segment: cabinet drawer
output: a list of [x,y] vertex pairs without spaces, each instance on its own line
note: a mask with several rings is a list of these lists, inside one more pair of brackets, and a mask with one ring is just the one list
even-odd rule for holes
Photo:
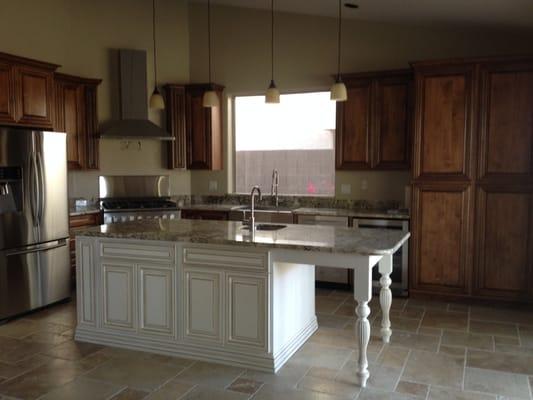
[[244,252],[224,250],[216,250],[200,248],[184,248],[183,253],[183,262],[187,264],[198,264],[207,266],[234,267],[243,268],[262,271],[267,269],[267,259],[266,254],[260,253]]
[[94,213],[92,214],[88,214],[72,216],[69,218],[69,222],[70,228],[74,228],[78,227],[89,226],[99,225],[101,221],[100,214],[101,213]]
[[174,247],[170,245],[149,245],[138,243],[124,243],[121,241],[113,242],[115,241],[105,241],[100,243],[100,256],[111,258],[143,259],[167,261],[172,261],[174,258]]

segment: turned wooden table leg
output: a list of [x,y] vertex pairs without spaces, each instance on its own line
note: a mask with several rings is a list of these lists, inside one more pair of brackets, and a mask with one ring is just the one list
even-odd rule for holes
[[371,287],[371,267],[368,265],[364,266],[362,265],[354,270],[354,298],[357,303],[355,311],[357,316],[356,327],[356,334],[358,342],[358,356],[357,375],[359,379],[361,387],[365,387],[369,377],[367,353],[367,349],[370,338],[371,329],[368,317],[370,314],[370,308],[368,304],[371,299],[372,292]]
[[390,275],[392,272],[392,255],[386,255],[379,261],[379,271],[381,275],[380,282],[381,287],[380,294],[380,302],[382,314],[381,331],[382,339],[384,343],[389,343],[392,334],[390,318],[390,310],[392,302],[392,294],[390,288],[392,282]]

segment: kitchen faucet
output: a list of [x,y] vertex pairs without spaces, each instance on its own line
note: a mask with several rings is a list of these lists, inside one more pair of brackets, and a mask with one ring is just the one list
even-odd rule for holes
[[279,184],[279,174],[277,170],[278,169],[273,169],[272,174],[271,192],[271,196],[275,202],[276,209],[278,206],[279,208],[278,188]]
[[254,231],[255,229],[255,195],[258,194],[260,202],[262,199],[262,194],[259,186],[255,185],[252,189],[250,194],[251,198],[251,214],[250,218],[246,221],[250,231]]

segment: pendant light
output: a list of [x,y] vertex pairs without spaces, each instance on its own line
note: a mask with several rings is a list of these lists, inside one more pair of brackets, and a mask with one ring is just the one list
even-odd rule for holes
[[156,17],[155,0],[153,0],[153,21],[152,19],[153,27],[153,42],[154,72],[154,90],[150,98],[149,102],[150,108],[154,109],[161,110],[165,108],[164,100],[158,89],[157,84],[157,69],[156,46],[156,20],[155,22]]
[[208,67],[209,81],[210,89],[204,93],[203,98],[203,106],[208,108],[215,107],[219,106],[219,98],[217,93],[213,90],[213,86],[211,78],[212,77],[211,68],[211,13],[210,0],[207,0],[207,9],[208,31]]
[[265,98],[265,102],[268,103],[275,104],[280,103],[280,93],[275,84],[274,79],[274,0],[271,0],[271,81],[269,86],[266,92]]
[[341,0],[338,0],[338,45],[337,74],[335,83],[331,87],[330,92],[330,96],[331,100],[338,101],[347,101],[347,92],[345,84],[342,81],[340,72],[341,70],[341,39],[342,17],[342,9]]

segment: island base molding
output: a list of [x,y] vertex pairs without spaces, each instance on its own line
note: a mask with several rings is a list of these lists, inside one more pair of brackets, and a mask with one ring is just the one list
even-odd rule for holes
[[85,327],[77,328],[75,337],[76,341],[109,346],[131,350],[153,353],[162,355],[189,358],[197,360],[216,363],[268,372],[277,372],[286,362],[314,333],[319,327],[315,317],[299,334],[290,341],[273,357],[263,355],[249,354],[228,350],[190,344],[179,344],[174,341],[140,337],[136,335],[120,334],[112,332],[105,332]]

